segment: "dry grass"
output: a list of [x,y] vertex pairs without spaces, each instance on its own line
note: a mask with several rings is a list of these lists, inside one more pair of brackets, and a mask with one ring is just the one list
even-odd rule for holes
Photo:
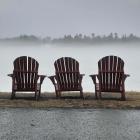
[[33,98],[34,94],[25,94],[17,93],[17,99],[11,100],[10,99],[10,93],[0,93],[0,107],[13,107],[11,108],[18,107],[25,107],[30,108],[28,107],[35,108],[104,108],[123,109],[139,109],[140,107],[140,93],[138,92],[127,92],[126,95],[126,101],[121,101],[120,98],[120,94],[115,93],[111,93],[103,94],[103,99],[101,100],[95,100],[94,95],[94,93],[84,93],[84,99],[80,99],[78,93],[65,93],[61,95],[63,96],[59,99],[56,98],[54,93],[44,93],[41,95],[41,99],[39,101],[35,101]]

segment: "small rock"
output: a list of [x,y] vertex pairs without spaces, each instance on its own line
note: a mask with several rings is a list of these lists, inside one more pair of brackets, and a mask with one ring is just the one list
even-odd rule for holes
[[35,124],[30,124],[31,126],[35,126]]

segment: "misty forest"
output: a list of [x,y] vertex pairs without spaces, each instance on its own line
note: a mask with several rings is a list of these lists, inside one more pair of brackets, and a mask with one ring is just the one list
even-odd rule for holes
[[97,35],[94,33],[93,33],[90,35],[84,35],[80,33],[73,36],[69,34],[70,35],[64,35],[63,37],[59,38],[52,38],[49,36],[43,38],[33,35],[21,35],[16,37],[6,38],[0,39],[0,43],[8,43],[17,42],[28,43],[32,43],[47,44],[64,44],[62,43],[71,44],[90,44],[92,45],[97,44],[114,43],[119,43],[140,42],[140,37],[135,35],[132,33],[128,35],[124,34],[125,35],[118,35],[118,33],[111,33],[108,35]]

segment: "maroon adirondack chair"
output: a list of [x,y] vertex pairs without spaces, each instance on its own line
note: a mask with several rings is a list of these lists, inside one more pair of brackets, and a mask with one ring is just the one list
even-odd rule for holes
[[83,91],[81,83],[82,85],[82,79],[84,74],[80,74],[79,69],[79,65],[78,61],[75,60],[75,59],[68,57],[62,57],[55,61],[54,65],[55,67],[55,75],[49,77],[53,84],[55,88],[56,93],[56,97],[61,97],[61,92],[64,91],[80,91],[80,96],[83,97]]
[[33,58],[25,56],[22,56],[15,59],[13,65],[14,63],[14,69],[12,74],[8,74],[8,76],[12,77],[12,92],[11,99],[12,99],[15,97],[15,93],[18,92],[35,92],[35,98],[36,100],[39,99],[41,92],[41,85],[43,81],[46,76],[44,75],[38,75],[38,71],[39,63]]
[[[121,94],[121,99],[124,100],[126,99],[125,94],[125,79],[129,76],[128,74],[124,74],[124,62],[120,57],[114,56],[107,56],[105,57],[104,57],[98,61],[98,74],[92,75],[90,75],[92,79],[94,84],[95,84],[95,95],[96,99],[98,98],[98,94],[99,94],[99,98],[101,98],[101,93],[104,92],[120,92]],[[97,81],[98,79],[98,83]]]

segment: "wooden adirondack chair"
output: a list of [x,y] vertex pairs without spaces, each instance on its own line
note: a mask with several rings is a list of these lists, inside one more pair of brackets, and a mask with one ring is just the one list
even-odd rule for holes
[[[116,56],[107,56],[105,57],[104,57],[98,61],[98,74],[94,75],[90,75],[92,79],[94,84],[95,84],[95,94],[96,100],[98,97],[98,92],[99,94],[99,98],[101,98],[101,93],[104,92],[120,92],[121,94],[121,99],[123,100],[127,99],[125,97],[125,79],[129,76],[128,74],[124,74],[124,61],[120,58]],[[97,79],[98,81],[98,82],[96,81]]]
[[82,83],[82,79],[84,74],[80,74],[79,69],[79,64],[75,59],[68,57],[62,57],[55,61],[54,65],[55,67],[55,75],[49,77],[53,84],[55,88],[56,93],[56,97],[60,97],[61,96],[61,92],[64,91],[80,91],[80,96],[83,97],[83,91],[81,83]]
[[[41,85],[43,81],[46,76],[44,75],[38,75],[38,71],[39,63],[33,58],[25,56],[22,56],[15,59],[13,65],[14,63],[14,67],[13,74],[8,74],[8,76],[12,77],[12,92],[11,99],[13,99],[15,97],[15,93],[18,92],[35,92],[35,98],[36,100],[39,99],[41,92]],[[39,80],[39,84],[38,82]]]

